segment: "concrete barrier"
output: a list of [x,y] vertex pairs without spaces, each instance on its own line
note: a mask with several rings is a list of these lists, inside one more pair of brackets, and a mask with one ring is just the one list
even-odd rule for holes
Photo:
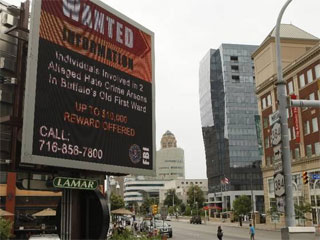
[[316,239],[315,231],[315,227],[287,227],[281,229],[281,240],[300,240],[305,239],[312,240]]

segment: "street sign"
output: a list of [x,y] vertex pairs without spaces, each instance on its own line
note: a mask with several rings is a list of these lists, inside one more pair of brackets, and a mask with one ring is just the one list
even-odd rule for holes
[[164,207],[161,207],[160,211],[161,217],[164,221],[167,217],[168,215],[168,209],[165,205]]
[[277,211],[280,212],[285,212],[285,197],[283,196],[281,197],[277,197],[276,200]]
[[79,189],[84,190],[94,190],[97,188],[98,184],[99,183],[95,180],[89,179],[68,178],[69,177],[55,177],[53,181],[53,186],[57,188]]
[[281,141],[281,126],[279,122],[276,122],[272,127],[271,142],[273,146],[274,146],[278,145]]
[[284,175],[281,173],[276,173],[274,176],[274,187],[275,195],[278,197],[284,196],[285,192]]
[[283,171],[282,162],[282,153],[281,144],[278,145],[273,148],[274,154],[274,160],[273,164],[274,172],[277,173],[278,173]]
[[311,178],[312,176],[312,179],[317,180],[315,179],[320,179],[320,174],[312,174]]
[[279,222],[279,218],[280,218],[279,214],[273,213],[271,216],[271,220],[274,222]]
[[276,122],[279,120],[280,120],[280,114],[278,110],[277,111],[269,115],[269,121],[271,126]]

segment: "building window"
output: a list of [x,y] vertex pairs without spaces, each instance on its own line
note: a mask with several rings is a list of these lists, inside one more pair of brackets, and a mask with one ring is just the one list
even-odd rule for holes
[[236,62],[238,61],[238,56],[230,56],[230,60]]
[[296,130],[295,132],[295,127],[293,127],[292,130],[292,139],[296,139],[296,133],[295,135]]
[[291,128],[288,128],[288,139],[290,142],[291,138]]
[[272,178],[270,179],[268,179],[268,187],[269,195],[273,195],[274,193],[274,182]]
[[271,164],[271,158],[270,157],[266,157],[266,166],[270,166]]
[[310,144],[308,145],[306,145],[306,155],[307,157],[311,157],[312,155],[312,145]]
[[240,81],[240,77],[237,75],[232,75],[232,80],[239,81]]
[[288,84],[288,90],[289,94],[295,93],[294,92],[293,81],[290,81]]
[[267,106],[271,106],[272,104],[271,95],[268,95],[267,98]]
[[315,93],[311,93],[309,96],[309,100],[315,100]]
[[312,127],[313,133],[318,131],[318,119],[317,118],[313,118],[312,121]]
[[265,109],[267,105],[266,104],[266,98],[263,98],[262,101],[262,109]]
[[238,72],[239,70],[239,66],[237,65],[231,65],[231,71],[234,72]]
[[268,136],[264,139],[265,143],[265,148],[269,148],[269,137]]
[[304,74],[301,74],[299,77],[300,88],[304,87],[305,85],[305,81]]
[[309,121],[306,121],[304,124],[304,135],[306,135],[310,134],[310,126]]
[[315,67],[315,71],[316,79],[320,78],[320,64],[317,64]]
[[316,156],[320,156],[320,142],[316,142],[315,145],[315,154]]
[[311,83],[313,80],[312,69],[311,69],[307,71],[307,83]]
[[295,159],[300,159],[300,147],[298,147],[294,149],[295,155]]
[[269,127],[269,118],[263,118],[263,127],[264,129]]

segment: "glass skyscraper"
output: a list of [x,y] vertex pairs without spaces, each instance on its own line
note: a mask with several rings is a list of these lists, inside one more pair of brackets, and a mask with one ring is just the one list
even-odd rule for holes
[[[260,139],[258,138],[260,129],[255,127],[260,125],[257,102],[255,91],[254,66],[251,55],[259,46],[231,44],[222,44],[217,50],[211,49],[209,51],[200,62],[199,77],[200,109],[203,138],[205,147],[208,183],[209,192],[231,191],[254,190],[262,190],[262,176],[260,167],[261,157],[259,150],[260,146]],[[229,184],[224,184],[227,177]]]

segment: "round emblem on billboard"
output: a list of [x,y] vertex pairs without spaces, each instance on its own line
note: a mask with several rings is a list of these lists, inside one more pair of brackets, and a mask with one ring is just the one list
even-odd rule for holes
[[136,164],[140,162],[141,160],[141,150],[139,146],[135,144],[134,144],[130,146],[129,151],[129,157],[132,163]]

